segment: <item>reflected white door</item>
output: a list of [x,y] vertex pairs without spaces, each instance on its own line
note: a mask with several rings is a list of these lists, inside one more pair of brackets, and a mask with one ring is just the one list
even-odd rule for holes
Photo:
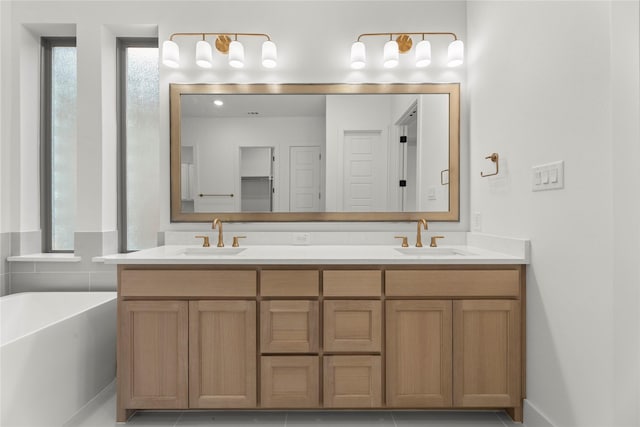
[[385,183],[387,172],[385,157],[385,149],[383,145],[380,131],[349,131],[344,133],[344,153],[343,162],[344,166],[343,201],[343,207],[344,211],[366,212],[385,211],[386,189]]
[[321,167],[320,146],[302,146],[300,147],[290,147],[290,212],[319,212],[321,199],[320,186],[320,171]]

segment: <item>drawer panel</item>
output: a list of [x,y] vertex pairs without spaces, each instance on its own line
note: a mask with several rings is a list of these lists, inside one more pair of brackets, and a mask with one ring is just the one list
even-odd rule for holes
[[393,297],[409,297],[413,296],[432,297],[495,297],[516,298],[520,296],[519,272],[515,270],[391,270],[386,272],[386,295]]
[[256,281],[257,275],[256,271],[245,270],[129,270],[123,270],[120,275],[120,293],[122,297],[252,297],[256,297]]
[[261,272],[261,278],[260,287],[262,296],[287,297],[311,297],[319,295],[319,271],[315,270],[266,270]]
[[349,297],[364,296],[379,297],[381,293],[382,272],[378,270],[356,270],[352,271],[328,270],[323,272],[323,292],[324,296]]
[[381,313],[382,301],[368,300],[324,300],[324,352],[381,352],[381,332],[382,328]]
[[262,356],[261,361],[261,408],[315,408],[319,406],[320,397],[319,356]]
[[319,324],[318,301],[276,300],[260,302],[261,320],[261,353],[313,353],[318,351],[319,343]]

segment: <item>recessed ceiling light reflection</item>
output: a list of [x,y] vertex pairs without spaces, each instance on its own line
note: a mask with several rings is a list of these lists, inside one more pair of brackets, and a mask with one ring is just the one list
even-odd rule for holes
[[222,100],[218,99],[217,99],[213,101],[213,104],[219,107],[220,106],[224,105],[224,102]]

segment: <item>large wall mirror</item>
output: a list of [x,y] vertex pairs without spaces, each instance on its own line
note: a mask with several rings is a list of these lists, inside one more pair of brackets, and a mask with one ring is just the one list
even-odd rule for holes
[[459,166],[460,84],[170,84],[171,128],[171,221],[176,222],[201,222],[217,217],[225,221],[406,221],[424,218],[433,221],[459,221]]

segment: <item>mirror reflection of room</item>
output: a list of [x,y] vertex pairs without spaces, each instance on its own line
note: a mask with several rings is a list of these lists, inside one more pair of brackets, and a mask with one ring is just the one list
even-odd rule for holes
[[449,188],[442,176],[449,166],[449,94],[343,94],[318,95],[252,94],[181,94],[181,203],[183,212],[388,212],[447,211],[449,207]]

